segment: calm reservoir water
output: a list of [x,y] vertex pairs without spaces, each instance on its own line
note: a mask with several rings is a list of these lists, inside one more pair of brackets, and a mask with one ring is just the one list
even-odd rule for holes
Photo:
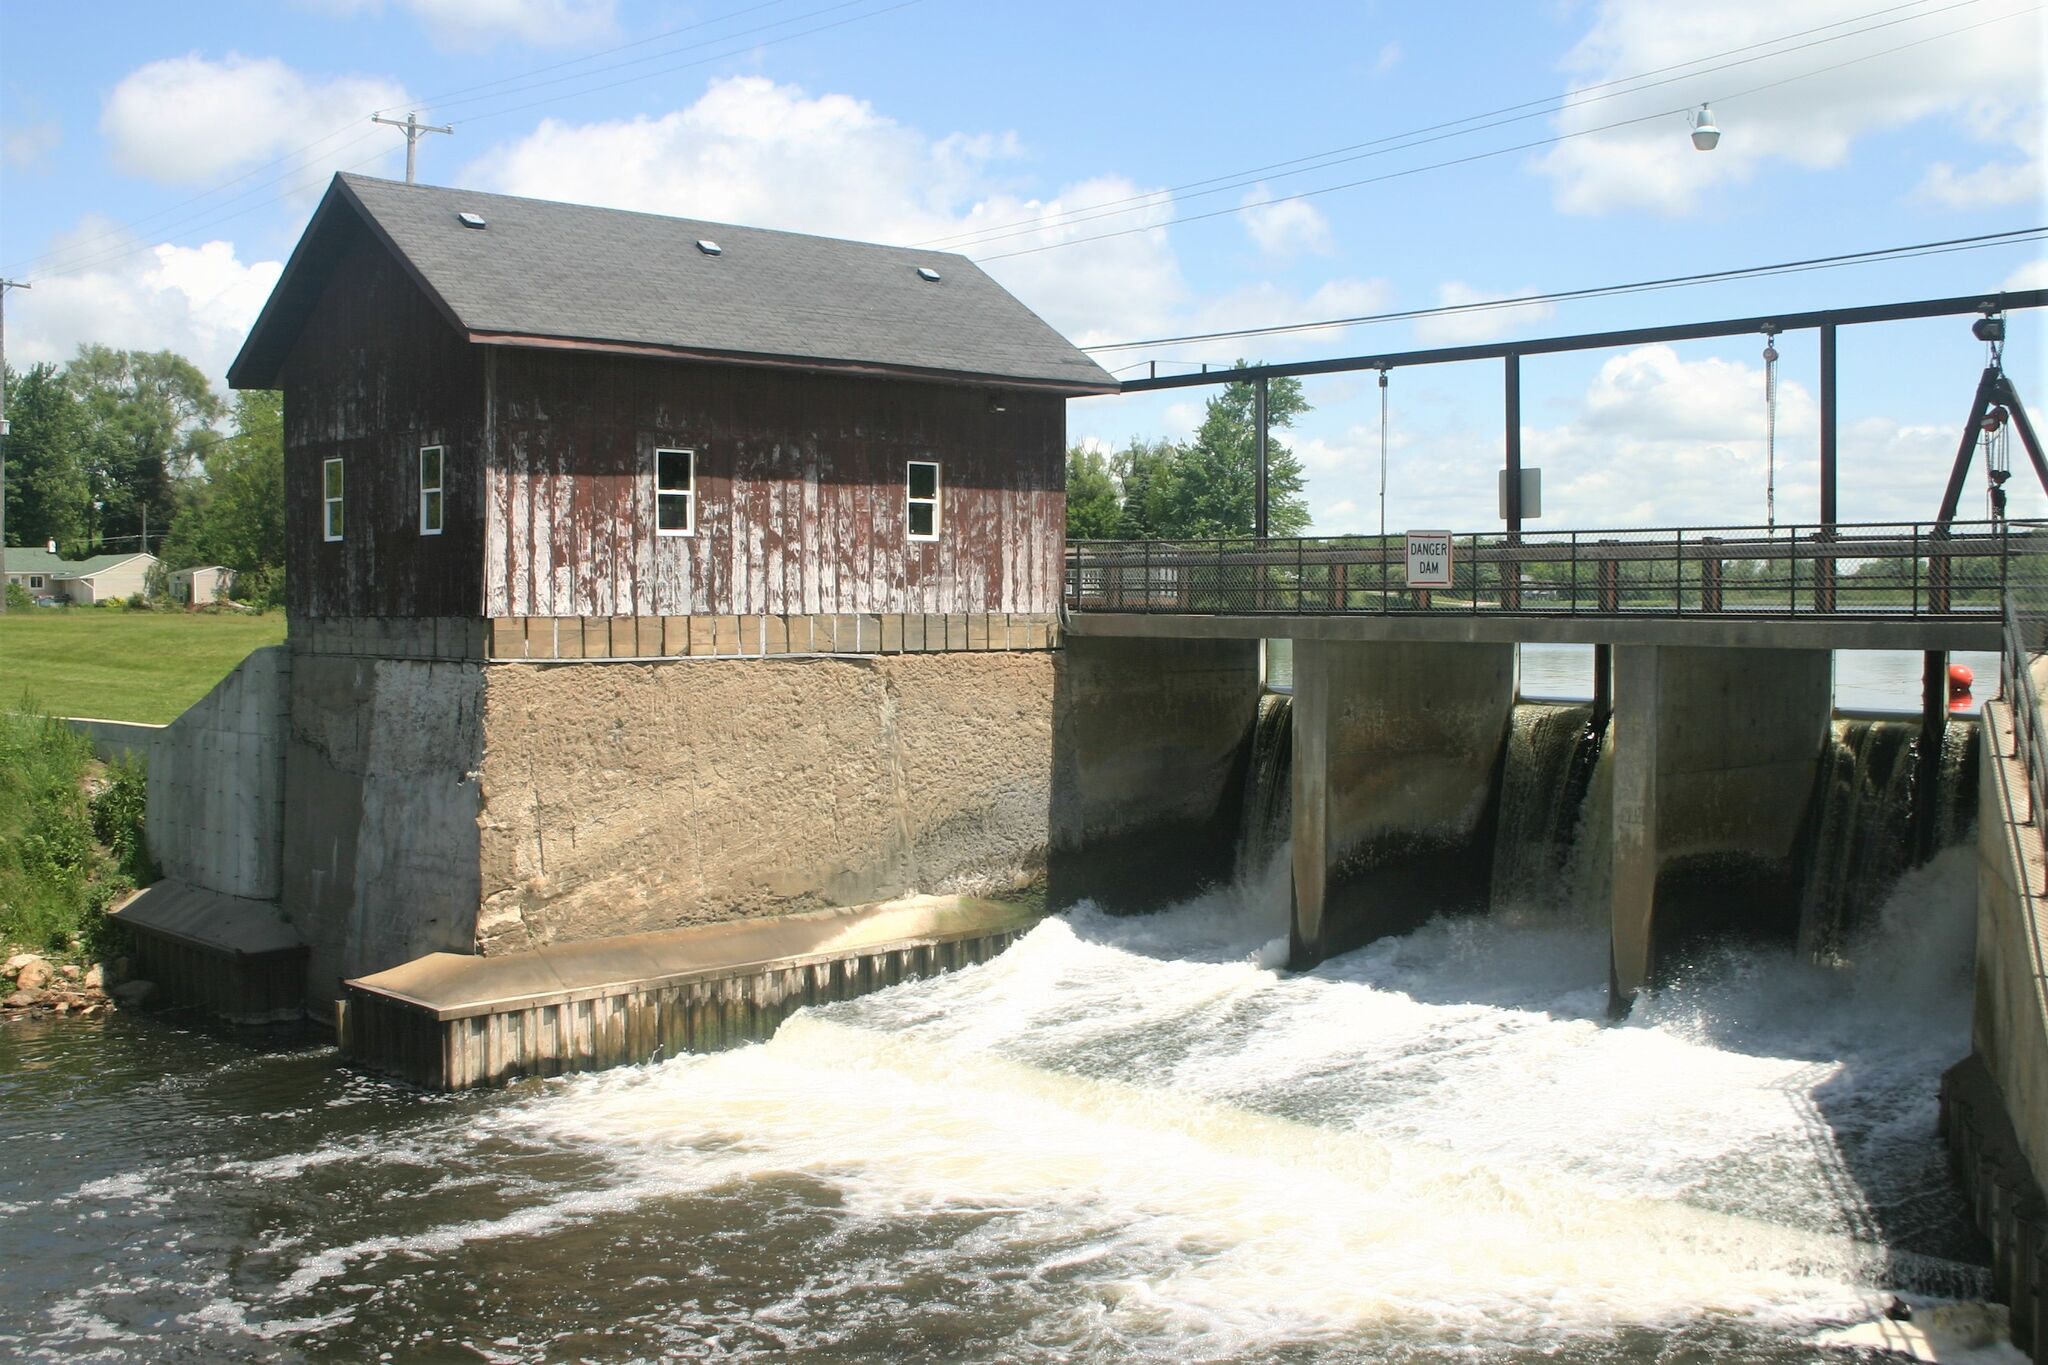
[[1889,1293],[1982,1294],[1981,1259],[1934,1134],[1936,1077],[1969,1049],[1971,855],[1958,848],[1902,882],[1872,935],[1830,969],[1771,955],[1703,962],[1617,1027],[1606,1025],[1606,935],[1586,906],[1440,922],[1296,976],[1274,970],[1285,883],[1272,878],[1144,919],[1081,911],[1045,922],[994,963],[797,1016],[768,1044],[482,1095],[431,1097],[349,1073],[315,1040],[264,1044],[156,1018],[0,1024],[0,1356],[117,1361],[626,1360],[1811,1361],[1827,1326],[1869,1316]]

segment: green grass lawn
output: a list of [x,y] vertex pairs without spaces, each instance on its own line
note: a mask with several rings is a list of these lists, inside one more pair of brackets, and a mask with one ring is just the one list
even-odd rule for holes
[[151,723],[168,723],[205,695],[252,650],[284,640],[286,616],[280,611],[259,616],[142,612],[77,608],[65,610],[10,611],[0,619],[0,708],[13,708],[24,699],[48,713]]

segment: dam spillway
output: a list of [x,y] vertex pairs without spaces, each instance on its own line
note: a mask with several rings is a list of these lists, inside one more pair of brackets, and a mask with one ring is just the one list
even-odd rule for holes
[[[1283,858],[1152,916],[1092,902],[1041,924],[993,961],[799,1014],[762,1045],[431,1101],[333,1067],[314,1045],[253,1055],[230,1039],[130,1023],[0,1032],[0,1135],[17,1155],[6,1185],[23,1271],[0,1284],[0,1315],[61,1350],[130,1353],[165,1323],[208,1359],[369,1358],[471,1345],[506,1362],[715,1353],[729,1359],[1643,1361],[1695,1357],[1807,1363],[1827,1330],[1877,1313],[1888,1296],[1980,1296],[1979,1250],[1933,1134],[1933,1075],[1968,1046],[1972,888],[1967,856],[1953,850],[1912,871],[1829,965],[1783,953],[1710,955],[1615,1027],[1605,1021],[1605,933],[1597,907],[1568,904],[1448,917],[1297,974],[1274,970],[1288,925]],[[607,1266],[565,1288],[562,1267]]]

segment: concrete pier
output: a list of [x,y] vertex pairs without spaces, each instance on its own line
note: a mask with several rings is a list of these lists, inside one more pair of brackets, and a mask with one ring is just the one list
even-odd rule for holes
[[439,953],[345,983],[338,1033],[341,1050],[356,1064],[438,1090],[501,1085],[518,1078],[607,1068],[763,1040],[796,1008],[852,998],[894,984],[987,960],[1031,927],[1038,915],[1028,907],[961,897],[926,897],[696,926],[491,956]]
[[1261,688],[1257,640],[1108,639],[1069,640],[1056,685],[1049,894],[1056,909],[1089,895],[1120,908],[1151,909],[1184,897],[1232,875],[1246,767]]
[[1514,701],[1515,653],[1511,644],[1365,643],[1298,639],[1294,653],[1293,850],[1294,903],[1289,958],[1298,969],[1372,939],[1413,929],[1438,911],[1484,904],[1491,865],[1487,826],[1497,785],[1497,770]]
[[1728,649],[1619,644],[1614,655],[1611,1003],[1621,1013],[1656,973],[1659,955],[1693,936],[1729,926],[1796,934],[1797,846],[1832,717],[1832,656],[1825,650]]

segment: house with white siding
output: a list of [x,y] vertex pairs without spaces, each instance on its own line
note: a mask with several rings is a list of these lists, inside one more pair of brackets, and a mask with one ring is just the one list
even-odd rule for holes
[[19,585],[37,600],[91,605],[103,601],[123,599],[145,589],[146,577],[158,558],[148,553],[103,554],[80,560],[63,559],[51,548],[8,547],[1,553],[6,583]]

